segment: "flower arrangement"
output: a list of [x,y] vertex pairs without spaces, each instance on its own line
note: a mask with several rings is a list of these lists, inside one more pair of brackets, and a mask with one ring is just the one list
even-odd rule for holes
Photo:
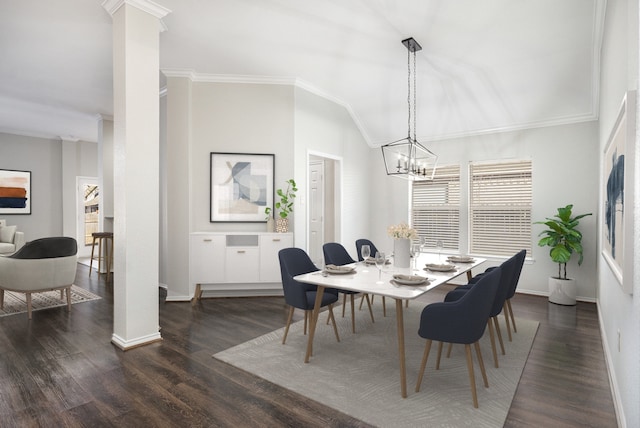
[[390,237],[397,239],[416,239],[418,235],[416,229],[412,228],[407,224],[403,222],[397,225],[392,225],[387,228],[387,232]]

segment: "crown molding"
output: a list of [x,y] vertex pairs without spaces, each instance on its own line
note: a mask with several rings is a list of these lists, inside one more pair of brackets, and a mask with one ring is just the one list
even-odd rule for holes
[[102,6],[112,17],[119,8],[125,4],[127,4],[137,8],[155,17],[159,20],[160,28],[160,32],[168,31],[168,28],[162,20],[165,16],[172,12],[171,10],[152,1],[148,0],[105,0],[102,2]]

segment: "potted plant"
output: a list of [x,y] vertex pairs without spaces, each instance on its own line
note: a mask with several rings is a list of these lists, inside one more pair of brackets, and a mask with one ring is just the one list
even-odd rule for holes
[[582,234],[577,228],[581,218],[591,215],[591,213],[572,216],[572,204],[557,209],[558,213],[552,218],[548,218],[544,221],[537,222],[534,224],[543,224],[548,227],[540,233],[541,238],[537,244],[542,247],[547,246],[551,247],[550,256],[553,262],[558,263],[558,272],[557,276],[549,278],[549,302],[566,305],[576,305],[577,286],[574,279],[567,278],[566,265],[574,253],[579,256],[578,265],[582,264],[583,259]]
[[[289,228],[288,221],[289,214],[293,213],[293,206],[297,190],[296,183],[293,178],[286,181],[287,185],[286,190],[281,189],[277,189],[276,193],[280,200],[275,202],[275,209],[279,210],[278,216],[280,217],[276,219],[276,232],[282,233],[287,232]],[[268,220],[271,216],[271,208],[266,206],[265,211]]]

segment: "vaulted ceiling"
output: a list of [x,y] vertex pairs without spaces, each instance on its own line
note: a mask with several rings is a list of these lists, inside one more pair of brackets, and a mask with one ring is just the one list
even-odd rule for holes
[[[417,136],[425,140],[593,120],[598,116],[599,59],[605,0],[339,0],[308,1],[290,0],[155,0],[172,11],[162,21],[168,29],[160,35],[160,69],[187,71],[193,76],[211,81],[251,81],[295,84],[340,103],[347,108],[372,147],[407,135],[407,51],[400,41],[413,36],[424,48],[416,55]],[[113,114],[111,18],[98,0],[3,1],[0,6],[0,132],[89,141],[97,140],[97,116]]]

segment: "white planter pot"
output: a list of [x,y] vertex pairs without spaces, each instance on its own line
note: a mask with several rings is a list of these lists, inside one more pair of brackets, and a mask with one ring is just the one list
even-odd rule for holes
[[394,266],[400,268],[410,268],[410,239],[394,239]]
[[549,288],[549,302],[562,305],[576,305],[577,285],[575,279],[562,279],[550,277],[548,282]]

